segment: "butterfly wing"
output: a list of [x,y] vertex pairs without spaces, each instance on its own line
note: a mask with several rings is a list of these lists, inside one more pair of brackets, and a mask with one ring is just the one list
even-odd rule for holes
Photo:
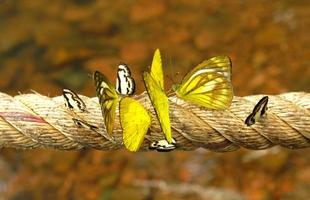
[[134,151],[132,152],[138,151],[141,145],[151,123],[151,118],[146,109],[137,101],[132,98],[128,97],[125,97],[121,100],[120,105],[120,120],[123,131],[123,139],[125,146],[129,151]]
[[264,96],[255,106],[251,114],[246,118],[245,123],[248,126],[250,126],[254,124],[258,121],[259,121],[262,116],[267,112],[268,96]]
[[165,134],[167,140],[170,144],[172,141],[172,137],[170,121],[169,114],[169,107],[168,98],[162,89],[148,72],[144,72],[143,77],[145,85],[152,103],[154,107],[158,117],[162,129]]
[[118,93],[126,96],[131,95],[135,92],[135,84],[134,80],[131,76],[131,73],[129,68],[126,64],[122,63],[118,66],[118,70],[116,82],[116,89]]
[[83,112],[86,111],[86,106],[82,99],[73,91],[69,89],[63,89],[63,96],[65,100],[66,107],[70,109],[78,110]]
[[204,61],[187,74],[180,85],[176,89],[175,91],[178,97],[192,103],[211,109],[225,109],[229,107],[231,103],[233,96],[233,88],[231,82],[231,63],[229,58],[225,56],[217,56],[205,61]]
[[221,75],[216,73],[212,73],[208,74],[203,73],[198,75],[191,79],[191,81],[183,83],[176,92],[177,96],[187,101],[206,108],[213,109],[224,109],[229,107],[231,103],[233,97],[232,86],[230,82],[225,77]]
[[200,74],[207,73],[216,73],[220,74],[224,76],[230,81],[231,81],[232,70],[232,66],[230,58],[226,56],[216,56],[204,61],[197,66],[193,69],[184,77],[183,82],[187,82],[192,80],[191,79]]
[[99,101],[101,108],[103,117],[107,132],[111,135],[113,134],[113,130],[116,112],[116,108],[118,103],[118,95],[114,87],[103,74],[97,71],[94,74],[94,78],[96,90],[96,93],[99,99]]
[[162,65],[161,55],[159,49],[156,49],[155,53],[154,54],[152,63],[150,73],[153,78],[158,85],[159,85],[162,90],[164,90],[164,81]]

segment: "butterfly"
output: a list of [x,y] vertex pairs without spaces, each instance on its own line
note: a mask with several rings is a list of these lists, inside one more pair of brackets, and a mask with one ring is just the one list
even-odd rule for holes
[[172,142],[170,143],[168,143],[168,141],[164,139],[165,140],[161,140],[153,142],[150,144],[149,149],[154,150],[156,150],[160,152],[166,152],[174,150],[176,147],[176,142],[172,137]]
[[96,94],[99,99],[100,107],[101,105],[102,116],[103,116],[106,129],[109,135],[112,135],[113,133],[115,117],[116,113],[116,109],[118,105],[118,94],[115,88],[114,87],[103,74],[98,71],[95,71],[94,75],[94,79],[96,90]]
[[165,135],[168,142],[171,143],[172,141],[172,137],[170,121],[169,114],[169,107],[168,98],[165,93],[164,90],[164,82],[163,75],[162,62],[160,52],[157,48],[154,54],[150,72],[144,72],[143,75],[143,79],[149,96],[158,118],[162,129]]
[[[116,109],[119,104],[120,121],[123,131],[123,141],[126,148],[131,151],[137,151],[140,147],[143,141],[144,137],[147,132],[151,122],[150,116],[146,110],[141,103],[130,97],[127,97],[134,93],[135,83],[132,77],[129,69],[127,65],[122,64],[119,65],[117,85],[116,89],[113,86],[104,75],[97,71],[94,73],[94,77],[96,88],[97,95],[101,106],[102,113],[108,133],[112,135],[113,131]],[[119,94],[121,99],[119,103]],[[128,89],[129,86],[132,89]]]
[[90,124],[82,120],[74,118],[72,118],[72,119],[74,123],[77,127],[81,128],[85,127],[84,128],[93,130],[98,129],[98,127]]
[[63,89],[63,95],[65,102],[66,107],[70,109],[71,110],[78,110],[82,112],[85,112],[86,110],[86,106],[82,99],[73,91],[69,89]]
[[268,108],[267,106],[268,102],[268,96],[264,96],[263,98],[259,100],[259,101],[255,106],[251,114],[246,118],[245,123],[248,126],[250,126],[254,124],[265,114]]
[[124,97],[120,102],[120,121],[123,131],[123,139],[125,147],[130,151],[134,151],[133,152],[137,151],[140,147],[147,132],[151,123],[151,118],[148,112],[143,106],[143,105],[136,100],[132,98],[128,97]]
[[135,92],[135,84],[134,80],[131,76],[131,74],[130,70],[126,64],[125,63],[121,63],[118,67],[117,77],[116,82],[116,89],[119,94],[124,95],[126,96],[131,95]]
[[225,56],[217,56],[210,59],[204,61],[197,66],[188,73],[182,80],[181,84],[173,86],[173,89],[178,97],[184,100],[197,105],[210,109],[224,109],[228,108],[231,104],[233,96],[233,89],[231,81],[231,77],[232,65],[229,57]]

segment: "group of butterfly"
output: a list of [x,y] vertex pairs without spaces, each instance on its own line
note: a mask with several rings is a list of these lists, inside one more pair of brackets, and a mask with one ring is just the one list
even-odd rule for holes
[[[123,143],[128,150],[133,152],[138,151],[151,124],[151,115],[138,100],[132,97],[135,91],[135,82],[128,67],[125,63],[121,63],[118,68],[115,88],[104,75],[98,71],[94,73],[93,77],[96,89],[96,94],[99,100],[106,130],[109,135],[113,136],[115,116],[117,107],[119,106],[119,112],[120,122],[123,133]],[[230,107],[233,97],[233,89],[231,80],[232,66],[230,58],[226,56],[216,56],[201,63],[189,72],[183,79],[181,83],[172,87],[174,93],[178,98],[206,109],[222,110]],[[164,88],[164,78],[160,51],[157,49],[154,54],[152,63],[149,71],[143,73],[143,78],[146,88],[148,94],[165,137],[161,140],[150,142],[149,149],[156,150],[162,152],[174,150],[177,146],[177,141],[172,137],[169,113],[169,101]],[[64,89],[63,94],[67,109],[76,109],[83,112],[86,112],[86,105],[76,93],[68,89]],[[267,110],[268,96],[265,96],[257,103],[252,112],[245,120],[246,126],[251,126],[263,116]],[[94,130],[99,128],[90,124],[85,121],[73,118],[73,122],[78,126]]]

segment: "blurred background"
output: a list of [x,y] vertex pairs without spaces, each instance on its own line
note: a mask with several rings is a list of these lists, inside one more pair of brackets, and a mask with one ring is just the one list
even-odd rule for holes
[[[233,82],[235,95],[242,96],[262,93],[271,94],[293,91],[303,91],[310,92],[310,37],[310,6],[307,0],[293,0],[271,1],[264,0],[250,1],[185,0],[131,1],[122,0],[108,1],[84,0],[51,1],[41,0],[21,1],[17,0],[0,0],[0,91],[16,96],[18,92],[29,93],[32,89],[45,95],[54,96],[61,95],[62,87],[70,88],[83,95],[96,96],[93,82],[89,75],[95,70],[99,70],[109,77],[111,82],[115,83],[117,67],[120,61],[128,63],[137,82],[138,94],[145,90],[140,74],[150,65],[154,48],[160,48],[163,57],[166,85],[167,90],[174,83],[179,82],[188,71],[203,60],[216,55],[229,55],[233,62]],[[243,149],[229,153],[216,153],[201,149],[190,152],[177,151],[168,153],[145,152],[132,154],[126,151],[104,152],[92,150],[77,151],[35,150],[23,151],[11,149],[1,149],[0,160],[0,199],[112,199],[140,199],[144,200],[171,199],[208,199],[213,200],[236,199],[310,199],[310,150],[288,150],[277,146],[265,151],[251,151]]]

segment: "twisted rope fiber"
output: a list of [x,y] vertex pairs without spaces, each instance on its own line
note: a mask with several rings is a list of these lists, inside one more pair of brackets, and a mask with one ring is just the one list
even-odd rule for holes
[[[294,149],[310,147],[310,93],[296,92],[277,95],[269,95],[268,112],[260,121],[249,127],[244,124],[245,118],[251,113],[254,106],[264,95],[259,95],[240,97],[235,96],[230,108],[226,110],[207,110],[187,103],[174,96],[169,98],[170,106],[170,113],[173,136],[177,142],[177,149],[186,150],[193,150],[200,147],[214,151],[223,152],[234,151],[241,147],[256,150],[269,148],[275,145],[280,145],[284,147]],[[48,148],[67,150],[76,150],[84,148],[92,148],[102,150],[114,150],[124,148],[122,142],[122,132],[118,115],[115,121],[114,137],[112,140],[106,133],[100,108],[97,97],[91,98],[80,95],[87,107],[87,112],[71,111],[64,106],[64,100],[62,96],[52,98],[35,93],[31,94],[23,94],[13,97],[0,92],[0,147],[21,149]],[[140,149],[141,150],[148,150],[150,142],[165,138],[164,137],[152,106],[146,93],[135,97],[149,110],[152,116],[152,124]],[[72,118],[80,119],[99,128],[94,129],[79,127],[73,122]]]

